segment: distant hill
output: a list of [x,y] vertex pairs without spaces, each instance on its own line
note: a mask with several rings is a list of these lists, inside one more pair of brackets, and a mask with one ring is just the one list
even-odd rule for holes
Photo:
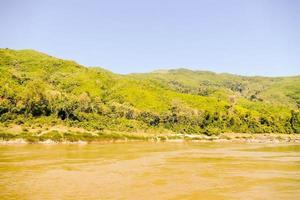
[[251,77],[228,74],[220,74],[204,71],[194,71],[186,69],[160,70],[150,73],[122,75],[116,74],[104,69],[95,67],[88,68],[71,61],[59,59],[33,50],[22,50],[0,49],[0,122],[4,124],[49,123],[55,124],[60,123],[96,130],[110,130],[134,132],[139,131],[154,131],[193,134],[203,133],[210,134],[221,132],[270,132],[287,133],[300,132],[300,76],[286,77]]

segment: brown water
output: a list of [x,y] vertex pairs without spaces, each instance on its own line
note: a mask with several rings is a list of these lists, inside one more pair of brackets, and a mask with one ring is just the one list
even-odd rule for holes
[[300,145],[241,144],[227,143],[156,143],[137,142],[133,143],[74,145],[0,145],[0,199],[32,199],[36,200],[57,199],[152,199],[244,199],[300,199]]

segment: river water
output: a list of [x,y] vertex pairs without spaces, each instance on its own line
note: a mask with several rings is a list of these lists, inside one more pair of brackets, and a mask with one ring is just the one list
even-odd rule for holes
[[59,199],[136,199],[140,200],[147,199],[203,199],[207,200],[214,199],[273,199],[300,199],[300,145],[230,143],[174,143],[129,142],[123,143],[76,145],[59,144],[53,145],[30,144],[24,145],[0,145],[0,199],[31,199],[36,200]]

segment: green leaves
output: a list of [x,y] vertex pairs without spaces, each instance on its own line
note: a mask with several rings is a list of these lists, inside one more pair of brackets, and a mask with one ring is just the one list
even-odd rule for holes
[[296,111],[292,110],[291,112],[291,116],[290,123],[292,128],[295,133],[300,133],[300,112],[298,111]]
[[72,61],[61,60],[32,50],[15,51],[8,49],[0,49],[0,122],[5,123],[16,123],[21,120],[26,123],[31,118],[36,119],[44,117],[49,120],[54,118],[72,126],[78,126],[87,129],[100,130],[151,131],[170,131],[188,134],[193,133],[215,134],[219,132],[279,132],[283,133],[300,132],[299,106],[300,92],[300,77],[271,78],[259,77],[246,77],[227,74],[218,74],[210,72],[202,72],[183,69],[175,70],[168,70],[144,74],[118,75],[99,68],[86,68]]

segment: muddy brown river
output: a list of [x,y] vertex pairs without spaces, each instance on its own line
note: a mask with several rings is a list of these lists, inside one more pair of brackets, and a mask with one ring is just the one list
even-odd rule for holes
[[69,145],[65,144],[45,145],[46,144],[0,145],[0,199],[4,200],[11,199],[31,199],[35,200],[60,199],[135,199],[140,200],[147,199],[151,200],[162,199],[201,199],[210,200],[215,199],[219,200],[226,199],[300,199],[300,145],[288,144],[269,144],[225,143],[195,143],[189,142],[176,143],[128,142],[126,143],[94,144],[83,145],[75,144]]

